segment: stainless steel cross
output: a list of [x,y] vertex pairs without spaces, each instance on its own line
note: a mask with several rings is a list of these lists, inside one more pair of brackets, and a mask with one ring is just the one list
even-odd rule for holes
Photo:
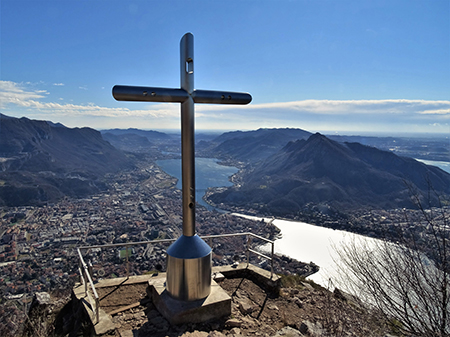
[[[116,100],[124,101],[176,102],[181,103],[181,136],[182,158],[182,194],[183,216],[183,235],[167,250],[168,258],[167,274],[168,282],[168,291],[174,297],[180,299],[193,300],[205,297],[206,289],[195,289],[188,284],[196,283],[195,276],[184,275],[191,274],[191,269],[199,269],[185,265],[197,257],[181,252],[185,250],[198,250],[197,255],[202,255],[206,249],[195,234],[195,153],[194,130],[194,103],[219,104],[247,104],[251,102],[252,98],[250,94],[246,93],[204,90],[194,90],[194,67],[193,36],[190,32],[182,37],[180,44],[180,88],[176,89],[172,88],[125,86],[114,86],[113,95]],[[183,280],[170,283],[169,274],[175,274],[172,270],[171,257],[182,260],[183,267],[172,267],[185,276]],[[178,261],[172,265],[181,263]]]

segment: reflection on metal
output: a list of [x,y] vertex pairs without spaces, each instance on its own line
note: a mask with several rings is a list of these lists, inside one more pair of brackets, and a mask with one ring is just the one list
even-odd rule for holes
[[123,101],[139,101],[162,102],[184,102],[189,96],[187,92],[181,89],[158,88],[154,87],[144,87],[128,86],[118,85],[113,87],[113,95],[116,100]]
[[183,235],[167,249],[167,269],[166,288],[172,297],[181,300],[195,300],[207,297],[210,291],[211,275],[211,248],[201,238],[196,235],[192,236],[185,236]]
[[177,89],[154,87],[143,87],[133,86],[117,85],[113,87],[113,95],[116,100],[123,101],[136,101],[155,102],[178,103],[182,103],[192,96],[194,103],[213,104],[248,104],[251,100],[251,96],[246,93],[242,93],[221,91],[199,90],[195,90],[190,94],[186,91],[182,89]]
[[167,270],[172,272],[167,272],[166,283],[166,289],[172,297],[179,300],[188,301],[206,298],[210,293],[212,268],[211,267],[211,253],[203,257],[192,259],[176,258],[167,253]]
[[167,249],[167,266],[166,289],[173,298],[181,300],[195,300],[204,298],[208,296],[210,292],[212,265],[211,248],[201,238],[196,235],[190,236],[183,235]]
[[[193,240],[185,240],[195,236],[195,172],[194,129],[194,103],[219,104],[247,104],[251,102],[252,98],[250,94],[246,93],[226,92],[194,89],[194,53],[193,36],[190,32],[182,37],[180,44],[180,89],[151,87],[117,86],[113,87],[113,95],[116,100],[127,101],[176,102],[181,102],[182,181],[183,235],[178,239],[183,241],[181,253],[176,256],[171,255],[173,251],[170,246],[168,250],[167,279],[171,282],[167,289],[172,297],[182,300],[195,300],[205,298],[210,293],[211,279],[211,248],[206,256],[201,254],[205,253],[195,245],[203,246],[200,238]],[[192,251],[202,251],[202,253],[192,255]],[[187,241],[195,246],[185,245]]]

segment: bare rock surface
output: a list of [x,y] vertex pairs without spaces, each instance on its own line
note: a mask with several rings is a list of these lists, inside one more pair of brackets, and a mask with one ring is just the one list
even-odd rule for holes
[[[311,283],[304,282],[297,278],[295,282],[288,282],[276,293],[267,291],[249,279],[242,278],[225,279],[218,284],[232,297],[232,311],[230,316],[204,323],[176,325],[171,325],[158,311],[146,294],[144,285],[128,287],[124,286],[119,290],[105,288],[100,291],[101,302],[109,309],[116,330],[107,336],[128,337],[234,337],[249,336],[272,337],[290,337],[309,336],[314,337],[337,336],[350,336],[385,337],[392,333],[384,321],[350,296],[338,296],[334,293]],[[63,336],[92,335],[92,328],[86,325],[87,319],[80,305],[73,301],[58,304],[59,310],[56,310],[55,301],[52,297],[50,303],[46,305],[48,298],[44,294],[39,300],[43,305],[37,307],[41,308],[30,322],[27,336],[34,336],[37,329],[45,335]],[[53,315],[59,316],[57,320],[49,319]],[[119,302],[122,307],[116,308]]]
[[373,313],[366,311],[357,303],[348,303],[352,300],[348,298],[344,300],[336,296],[331,292],[318,286],[307,283],[301,283],[281,289],[277,294],[267,292],[249,279],[241,278],[223,280],[220,285],[232,298],[232,314],[219,320],[196,324],[172,325],[159,313],[151,302],[143,294],[141,290],[131,289],[129,294],[120,291],[121,296],[130,296],[129,301],[142,301],[140,306],[113,315],[113,320],[116,325],[116,336],[188,337],[231,337],[250,336],[273,337],[286,337],[309,336],[313,337],[332,336],[385,336],[389,331],[383,321],[378,319]]

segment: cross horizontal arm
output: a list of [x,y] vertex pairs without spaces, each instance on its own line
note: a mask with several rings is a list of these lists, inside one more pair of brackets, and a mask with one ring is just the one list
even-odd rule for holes
[[181,89],[164,88],[156,87],[149,87],[131,86],[117,85],[113,87],[112,93],[115,99],[119,101],[139,101],[162,102],[176,102],[181,103],[185,101],[189,96],[189,95],[185,90]]
[[[161,102],[174,102],[183,103],[190,95],[183,89],[164,88],[156,87],[127,86],[121,85],[115,85],[112,92],[115,99],[119,101],[138,101]],[[194,90],[192,96],[194,103],[217,104],[247,104],[251,102],[252,98],[250,94],[246,93],[221,91],[205,90]]]
[[231,92],[222,91],[202,90],[194,90],[192,96],[195,103],[218,104],[246,104],[250,103],[252,99],[251,95],[247,93]]

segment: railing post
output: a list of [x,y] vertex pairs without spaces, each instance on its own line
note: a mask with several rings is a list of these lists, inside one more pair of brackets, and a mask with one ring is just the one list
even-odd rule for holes
[[271,247],[271,280],[273,276],[274,257],[274,242],[272,242]]
[[251,236],[247,234],[247,269],[249,265],[250,251]]
[[128,245],[126,245],[126,267],[127,277],[129,277],[129,265],[128,250]]
[[82,264],[80,259],[79,262],[79,267],[80,277],[80,281],[78,282],[83,283],[84,283],[83,281],[82,268]]
[[209,246],[211,249],[211,268],[212,268],[214,264],[212,256],[213,248],[212,242],[212,238],[209,238]]

